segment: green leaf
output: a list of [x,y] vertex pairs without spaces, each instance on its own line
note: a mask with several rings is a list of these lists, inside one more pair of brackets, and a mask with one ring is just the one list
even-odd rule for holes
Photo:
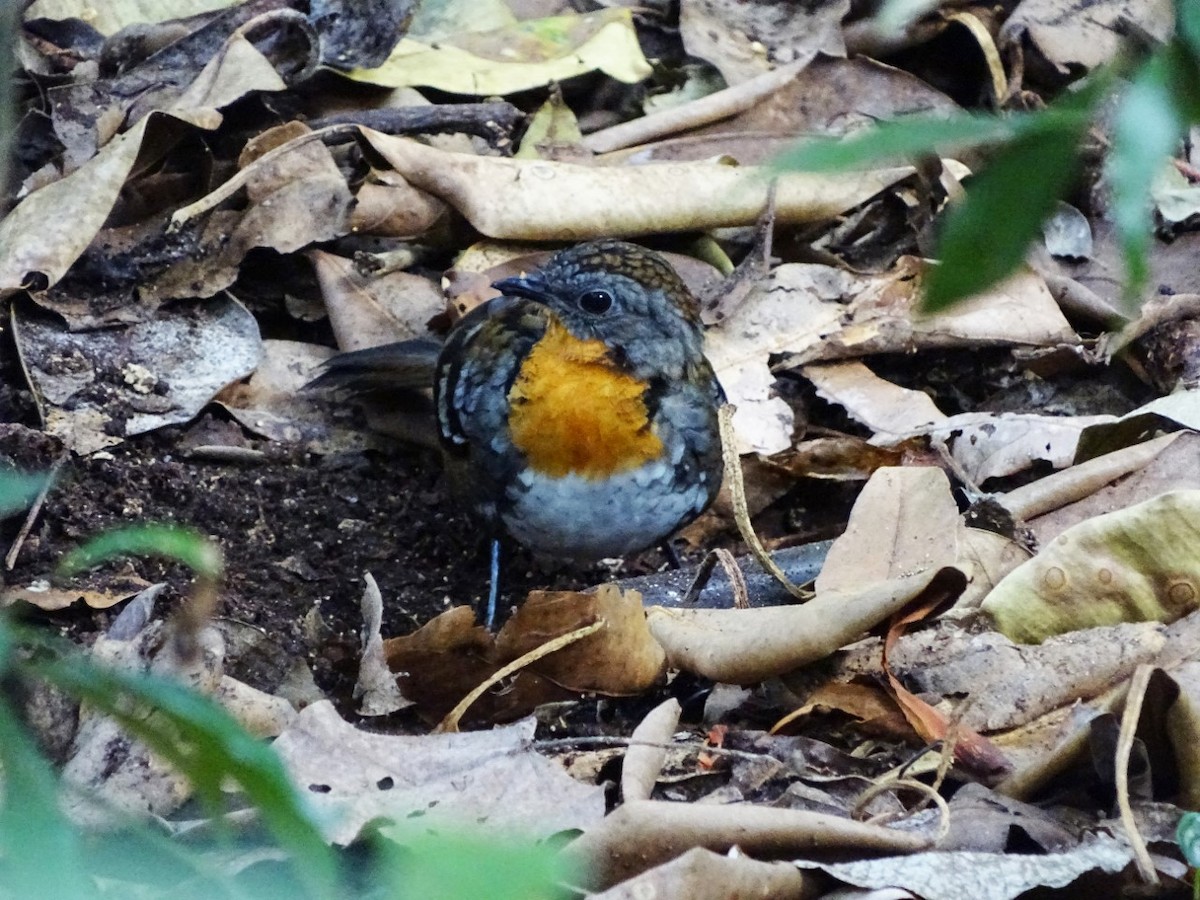
[[1194,812],[1186,812],[1181,818],[1176,830],[1176,839],[1188,864],[1193,867],[1200,867],[1200,813]]
[[1135,75],[1131,83],[1119,100],[1115,115],[1112,144],[1107,163],[1107,178],[1111,187],[1111,213],[1123,251],[1126,269],[1124,296],[1128,305],[1140,293],[1148,275],[1147,254],[1152,231],[1150,192],[1152,181],[1185,132],[1183,117],[1172,95],[1172,83],[1179,81],[1174,69],[1183,62],[1177,54],[1164,50],[1151,57]]
[[[68,693],[80,698],[114,718],[123,727],[178,768],[191,780],[201,801],[215,810],[221,795],[222,781],[228,777],[237,782],[250,800],[259,808],[263,821],[284,849],[289,851],[304,882],[315,896],[333,896],[336,874],[335,859],[316,826],[312,822],[272,748],[247,733],[230,714],[211,699],[177,683],[152,675],[125,673],[106,669],[73,654],[48,662],[30,664],[31,670]],[[143,706],[131,709],[130,700]]]
[[964,199],[948,211],[942,224],[938,252],[941,262],[926,278],[923,308],[928,312],[941,310],[998,282],[1018,269],[1041,224],[1076,177],[1079,168],[1078,149],[1086,124],[1048,120],[1046,126],[1028,129],[996,153],[982,173],[971,180]]
[[0,697],[0,764],[4,772],[3,807],[0,811],[0,881],[8,896],[38,898],[45,897],[84,898],[97,895],[84,873],[78,839],[74,828],[60,811],[54,776],[49,765],[39,752],[30,736],[19,723],[15,711],[6,699]]
[[1176,0],[1175,5],[1176,33],[1179,39],[1185,44],[1194,64],[1200,64],[1200,4],[1193,0]]
[[214,579],[219,578],[223,570],[223,559],[219,547],[209,539],[194,529],[163,524],[145,524],[111,531],[94,538],[67,555],[59,564],[59,573],[68,576],[95,566],[109,559],[124,555],[156,555],[169,557],[188,565],[198,576]]
[[945,213],[937,252],[941,262],[926,278],[923,307],[926,312],[938,311],[997,282],[1012,273],[1022,264],[1027,248],[1039,233],[1041,224],[1077,176],[1080,167],[1079,146],[1099,102],[1111,84],[1112,74],[1099,70],[1080,90],[1061,99],[1052,107],[1029,117],[1017,136],[994,154],[988,166],[970,181],[964,198]]
[[395,896],[415,900],[466,900],[485,897],[489,900],[548,900],[569,896],[559,885],[568,880],[560,855],[549,847],[478,833],[457,834],[444,830],[431,834],[407,835],[405,827],[388,827],[383,830],[378,846],[390,863],[386,868],[394,880]]
[[0,517],[5,517],[25,509],[31,504],[48,483],[50,476],[15,472],[0,472]]
[[1013,136],[1029,117],[1000,118],[992,116],[963,113],[946,118],[912,117],[882,124],[844,139],[834,138],[816,138],[806,141],[776,158],[773,165],[782,170],[837,171],[860,168],[885,160],[907,157],[937,150],[951,153],[954,149],[1002,140]]

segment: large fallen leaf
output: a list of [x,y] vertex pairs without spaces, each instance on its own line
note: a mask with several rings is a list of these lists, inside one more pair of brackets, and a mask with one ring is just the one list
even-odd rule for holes
[[262,351],[257,322],[243,306],[227,296],[200,303],[181,304],[162,310],[151,319],[126,328],[92,332],[71,332],[47,316],[28,315],[13,307],[14,336],[48,432],[57,436],[78,453],[88,453],[119,442],[127,436],[190,420],[227,385],[249,375],[259,363]]
[[368,822],[382,818],[410,825],[415,815],[429,828],[452,827],[457,823],[503,828],[537,840],[565,830],[587,827],[601,820],[604,810],[604,788],[584,785],[567,776],[560,767],[531,748],[535,725],[532,719],[484,732],[419,736],[384,735],[362,731],[342,720],[329,702],[322,701],[307,707],[273,745],[296,784],[306,794],[329,840],[343,846],[353,841]]
[[917,598],[928,593],[944,595],[949,600],[965,588],[966,578],[958,569],[946,568],[897,578],[854,591],[822,593],[800,606],[722,610],[652,608],[647,612],[650,630],[664,647],[670,666],[726,683],[748,684],[785,673],[823,658],[858,638]]
[[1200,556],[1195,551],[1200,542],[1200,490],[1171,492],[1124,510],[1095,517],[1065,531],[1034,558],[1010,573],[981,605],[1002,633],[1019,642],[1036,643],[1050,636],[1099,625],[1144,621],[1172,622],[1200,607]]
[[929,467],[888,467],[876,471],[856,499],[846,530],[833,544],[815,586],[818,592],[855,590],[916,571],[937,569],[955,564],[958,554],[959,513],[947,476],[940,469]]
[[581,15],[558,16],[521,22],[508,27],[482,32],[468,32],[439,38],[434,45],[403,38],[379,68],[355,70],[348,76],[356,80],[389,87],[420,86],[473,96],[504,95],[542,86],[598,70],[620,81],[636,84],[652,72],[640,49],[629,9],[614,8]]
[[777,221],[788,224],[824,220],[864,201],[913,172],[909,166],[846,174],[771,173],[762,168],[729,166],[711,162],[616,167],[576,165],[537,160],[518,160],[445,152],[412,140],[363,129],[365,138],[410,183],[449,202],[486,236],[522,240],[578,240],[590,237],[627,236],[753,224],[764,210],[770,186],[774,183]]

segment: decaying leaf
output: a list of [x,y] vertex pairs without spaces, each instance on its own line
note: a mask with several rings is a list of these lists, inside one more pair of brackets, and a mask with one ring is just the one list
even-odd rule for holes
[[1200,606],[1200,560],[1194,550],[1200,540],[1200,491],[1173,491],[1126,509],[1095,517],[1065,531],[1033,559],[1011,572],[992,592],[981,607],[993,618],[998,630],[1017,641],[1037,643],[1053,635],[1099,625],[1144,621],[1172,622]]
[[614,8],[591,13],[527,21],[492,31],[463,33],[439,38],[435,45],[408,39],[401,40],[387,60],[379,68],[350,72],[353,79],[388,87],[425,86],[460,94],[479,96],[502,95],[545,85],[598,69],[619,80],[634,83],[644,78],[651,71],[637,43],[628,9]]
[[342,720],[329,702],[322,701],[307,707],[274,744],[296,784],[307,793],[309,803],[321,812],[320,820],[328,840],[343,846],[353,841],[368,822],[383,817],[399,824],[417,814],[428,828],[435,820],[446,827],[463,822],[515,830],[533,837],[546,837],[563,830],[585,827],[599,820],[604,810],[603,788],[581,785],[530,747],[535,723],[530,720],[480,733],[410,736],[376,734],[359,730]]

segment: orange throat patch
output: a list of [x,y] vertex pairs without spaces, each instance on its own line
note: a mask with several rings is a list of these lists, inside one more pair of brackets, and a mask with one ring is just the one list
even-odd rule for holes
[[526,358],[509,394],[510,412],[509,425],[512,441],[536,471],[556,478],[572,473],[595,480],[637,467],[662,455],[662,441],[650,429],[643,384],[613,366],[603,341],[576,339],[561,323],[553,322]]

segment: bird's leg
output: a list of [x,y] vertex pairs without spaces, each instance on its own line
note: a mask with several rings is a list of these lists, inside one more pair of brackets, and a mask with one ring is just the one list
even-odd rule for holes
[[674,570],[678,570],[682,568],[682,561],[677,551],[668,536],[660,544],[660,549],[666,558],[670,569]]
[[493,538],[491,542],[490,557],[489,590],[486,607],[485,624],[488,631],[492,631],[495,621],[499,589],[500,569],[500,542],[498,538]]

